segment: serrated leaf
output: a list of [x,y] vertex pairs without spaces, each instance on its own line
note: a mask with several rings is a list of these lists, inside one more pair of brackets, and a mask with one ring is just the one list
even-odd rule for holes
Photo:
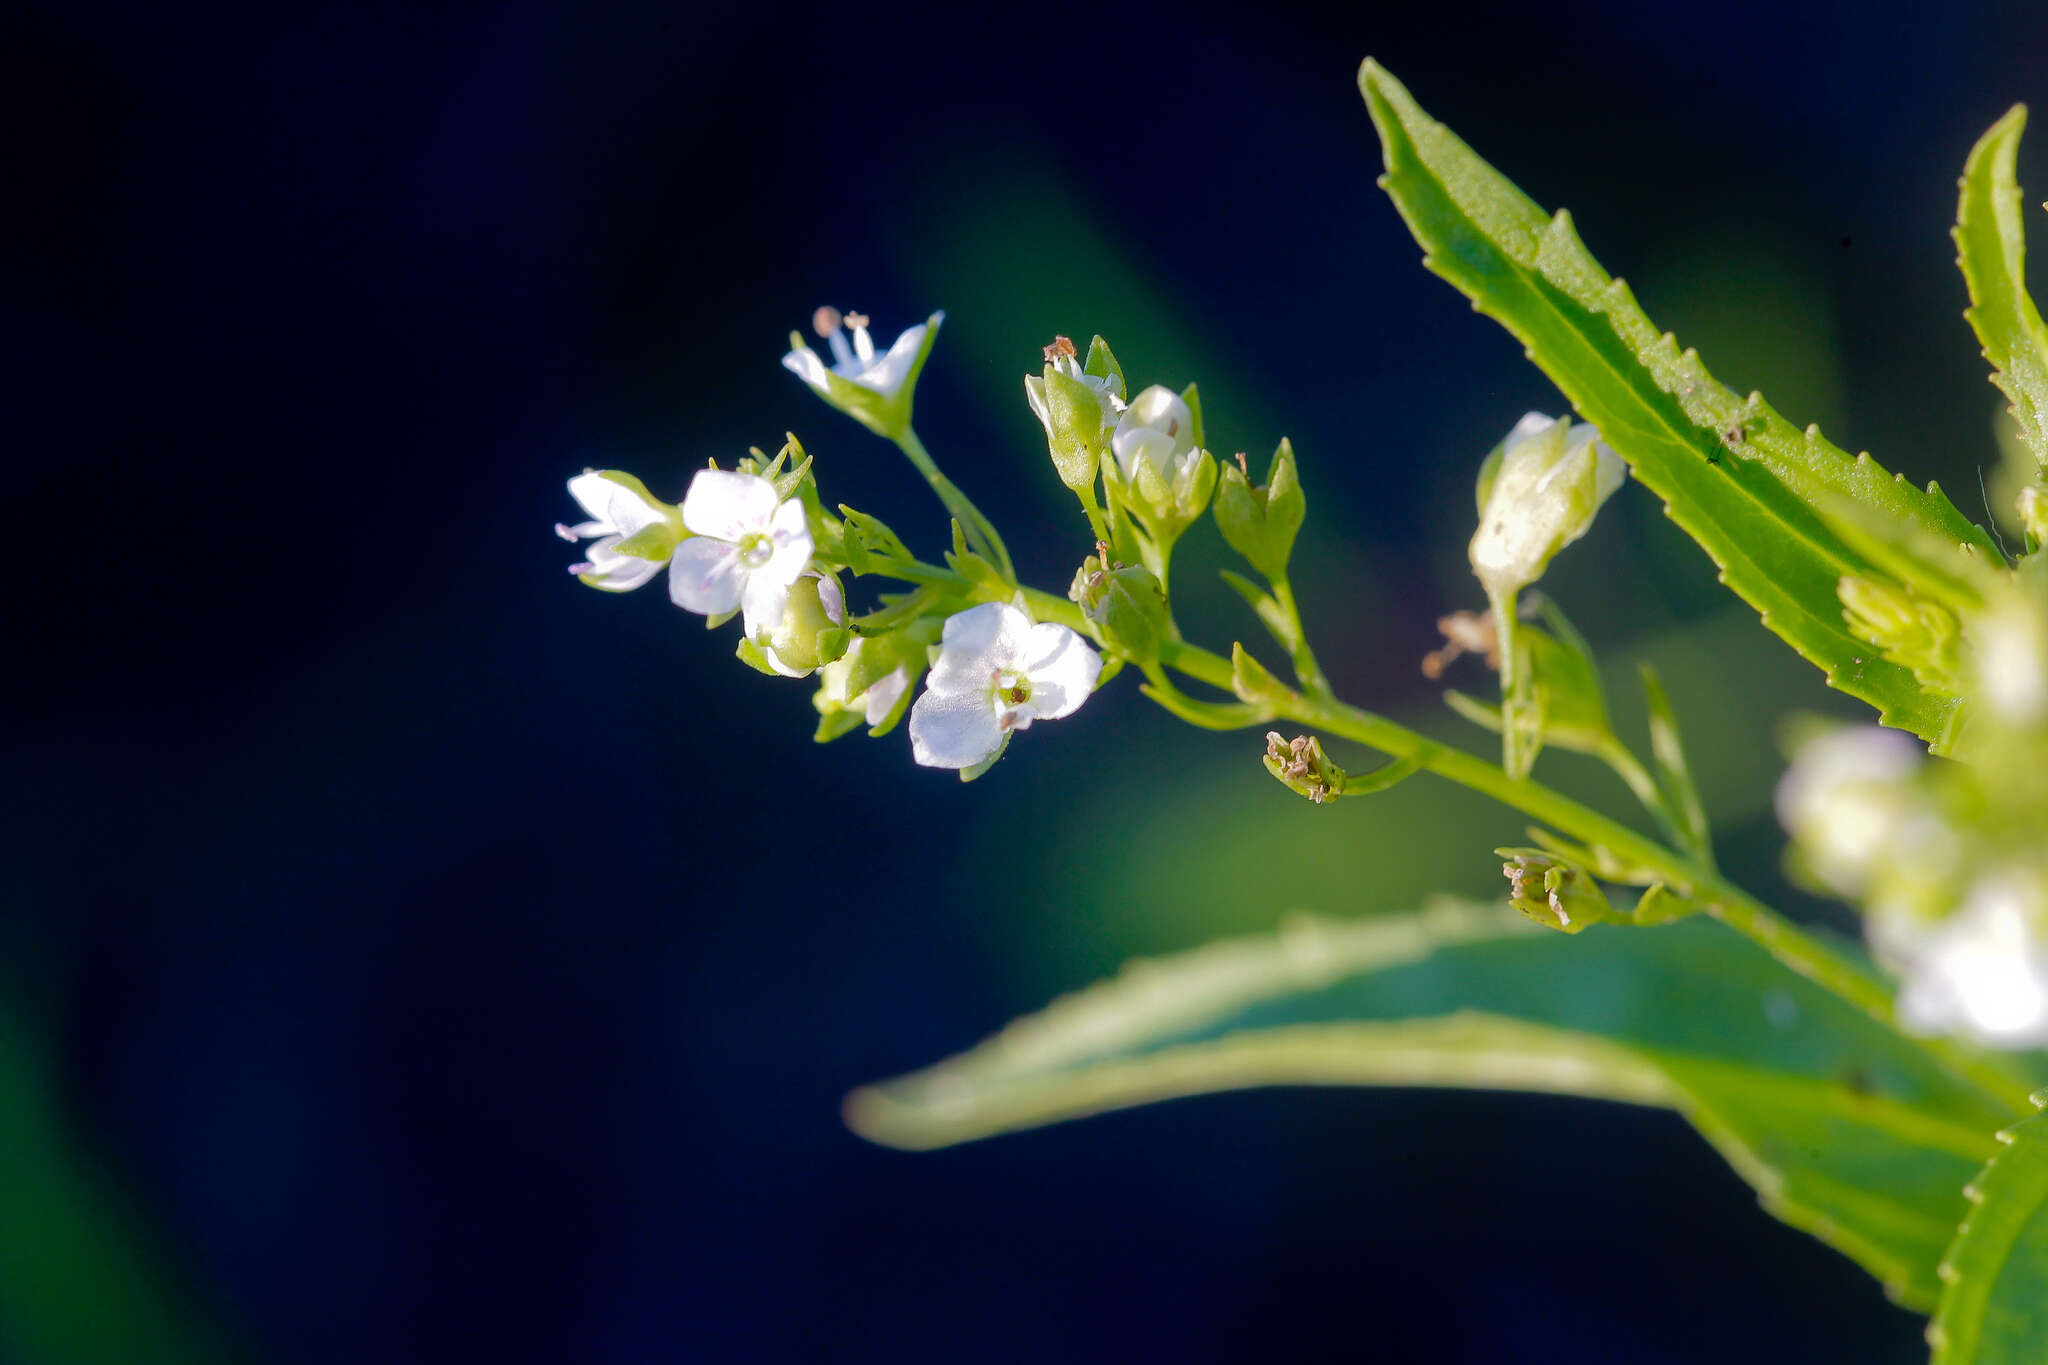
[[1387,190],[1425,252],[1425,263],[1521,340],[1528,353],[1718,565],[1724,582],[1759,611],[1766,625],[1824,671],[1832,685],[1877,707],[1883,720],[1939,744],[1953,719],[1954,699],[1924,687],[1907,669],[1877,657],[1846,629],[1834,589],[1842,575],[1868,571],[1867,561],[1831,526],[1824,507],[1830,499],[1850,498],[1946,540],[1994,552],[1989,539],[1930,484],[1924,492],[1887,473],[1866,455],[1850,457],[1810,427],[1801,433],[1755,394],[1744,400],[1712,378],[1697,357],[1654,328],[1622,281],[1611,278],[1580,242],[1567,213],[1550,216],[1419,107],[1392,76],[1368,60],[1359,81],[1385,150]]
[[2048,471],[2048,329],[2025,286],[2023,204],[2015,173],[2017,150],[2026,120],[2026,107],[2017,104],[1978,140],[1966,161],[1953,236],[1972,305],[1964,314],[1983,346],[1983,355],[1994,365],[1993,382],[2009,398],[2021,437]]
[[1931,1307],[1939,1288],[1935,1269],[1964,1210],[1961,1188],[1992,1150],[1991,1131],[2008,1117],[1953,1080],[1923,1050],[1796,975],[1723,926],[1696,919],[1652,929],[1603,927],[1573,938],[1543,932],[1496,906],[1446,901],[1418,914],[1350,922],[1299,921],[1268,937],[1233,940],[1128,968],[1116,979],[1062,1000],[975,1048],[925,1071],[854,1093],[847,1120],[871,1140],[906,1148],[934,1147],[1165,1098],[1275,1084],[1419,1085],[1554,1091],[1667,1107],[1685,1114],[1758,1190],[1767,1209],[1852,1256],[1912,1306]]
[[1991,1159],[1967,1191],[1972,1207],[1941,1269],[1945,1284],[1929,1338],[1934,1347],[1933,1365],[2037,1365],[2048,1353],[2048,1114],[2039,1114],[1998,1135],[2006,1147]]
[[1669,816],[1686,849],[1708,866],[1713,866],[1712,843],[1705,810],[1690,771],[1676,717],[1658,675],[1649,663],[1638,664],[1648,713],[1652,752],[1659,788]]

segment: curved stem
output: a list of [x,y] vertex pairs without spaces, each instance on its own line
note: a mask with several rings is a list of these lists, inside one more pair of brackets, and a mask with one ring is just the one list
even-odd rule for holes
[[1288,579],[1283,576],[1269,580],[1273,597],[1292,627],[1291,663],[1300,686],[1312,695],[1330,696],[1329,685],[1309,645],[1296,601]]
[[897,443],[952,515],[957,518],[971,549],[990,561],[1007,581],[1015,582],[1014,566],[998,532],[968,497],[942,473],[913,429],[907,429]]

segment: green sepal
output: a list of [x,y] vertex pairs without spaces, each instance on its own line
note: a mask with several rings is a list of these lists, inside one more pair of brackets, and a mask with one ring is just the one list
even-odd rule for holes
[[735,607],[726,611],[707,614],[704,625],[707,631],[716,630],[741,615],[740,608]]
[[833,710],[821,714],[813,735],[814,743],[828,743],[859,728],[865,723],[863,714],[857,710]]
[[1502,847],[1493,851],[1504,859],[1503,872],[1510,882],[1509,904],[1534,923],[1568,934],[1577,934],[1594,925],[1620,919],[1596,882],[1591,870],[1573,864],[1542,848]]
[[1113,415],[1095,390],[1051,364],[1045,365],[1037,392],[1045,404],[1048,449],[1061,482],[1076,493],[1092,488],[1101,459],[1114,426]]
[[1269,580],[1284,578],[1293,545],[1305,515],[1306,506],[1290,441],[1283,438],[1277,447],[1262,486],[1251,486],[1244,470],[1232,462],[1223,464],[1215,490],[1213,507],[1215,520],[1227,544]]
[[1972,305],[1964,313],[1994,368],[1992,382],[2008,397],[2019,434],[2043,470],[2048,472],[2048,329],[2025,285],[2025,252],[2022,201],[2015,174],[2017,151],[2026,120],[2026,106],[2016,104],[1978,140],[1966,160],[1953,236]]
[[966,783],[974,781],[988,772],[1004,755],[1012,737],[1012,732],[1005,731],[995,751],[982,761],[959,771],[959,782]]
[[1105,567],[1096,556],[1089,556],[1077,572],[1067,596],[1079,605],[1104,647],[1143,666],[1156,663],[1161,643],[1171,631],[1166,599],[1158,578],[1142,566]]
[[613,549],[618,553],[656,562],[663,562],[669,559],[680,540],[687,537],[679,536],[675,528],[665,521],[650,523],[633,535],[622,540]]
[[1120,400],[1126,398],[1128,393],[1124,374],[1105,339],[1098,334],[1093,337],[1083,366],[1084,373],[1111,381],[1113,394]]
[[1655,927],[1699,914],[1702,908],[1696,902],[1672,892],[1663,882],[1654,882],[1642,891],[1629,917],[1630,922],[1639,927]]
[[1231,657],[1231,683],[1234,694],[1243,702],[1262,707],[1280,708],[1295,699],[1295,693],[1245,649],[1241,643],[1233,642]]
[[1200,449],[1205,447],[1204,426],[1197,385],[1191,382],[1179,395],[1189,408],[1191,418],[1190,431],[1190,444],[1195,448]]
[[772,666],[761,647],[752,639],[743,635],[738,642],[735,652],[737,658],[748,666],[765,675],[776,678],[785,676]]
[[945,596],[945,590],[934,584],[920,584],[910,591],[896,594],[882,594],[880,598],[882,605],[869,613],[849,618],[848,625],[858,635],[869,637],[884,635],[923,615]]

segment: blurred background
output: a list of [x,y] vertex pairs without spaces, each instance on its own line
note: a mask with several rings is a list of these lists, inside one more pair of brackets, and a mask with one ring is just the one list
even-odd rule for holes
[[[969,787],[912,765],[904,735],[812,748],[809,687],[759,678],[654,590],[607,598],[568,578],[563,481],[588,465],[626,467],[674,498],[694,466],[801,433],[825,486],[935,551],[944,522],[898,454],[821,405],[776,362],[818,303],[868,311],[885,339],[938,306],[949,318],[919,392],[919,426],[942,465],[997,517],[1029,576],[1063,587],[1087,544],[1019,385],[1052,334],[1107,333],[1135,384],[1198,380],[1218,453],[1295,441],[1312,501],[1301,590],[1326,665],[1349,698],[1457,734],[1417,670],[1441,611],[1481,605],[1463,562],[1476,460],[1523,411],[1560,402],[1511,341],[1430,275],[1385,199],[1354,69],[1369,52],[1541,203],[1570,205],[1593,251],[1723,377],[1980,512],[1993,412],[1946,234],[1965,150],[2013,99],[2047,99],[2048,11],[2036,3],[1352,6],[1289,14],[1258,6],[581,5],[542,3],[14,8],[0,25],[12,193],[1,231],[18,552],[0,970],[0,1358],[8,1361],[1547,1360],[1654,1362],[1919,1360],[1919,1325],[1838,1255],[1779,1225],[1678,1119],[1609,1105],[1485,1094],[1277,1091],[1194,1100],[918,1157],[868,1147],[838,1122],[846,1089],[932,1061],[1128,959],[1273,925],[1286,911],[1388,912],[1441,888],[1491,895],[1520,818],[1423,778],[1383,800],[1312,810],[1263,776],[1257,738],[1193,735],[1118,684]],[[1768,804],[1776,714],[1843,704],[1716,590],[1709,566],[1641,491],[1624,492],[1547,583],[1617,670],[1655,659],[1693,736],[1727,865],[1788,906]],[[1211,644],[1253,631],[1242,607],[1190,566],[1182,615]],[[1620,810],[1621,788],[1561,755],[1555,780]],[[2040,142],[2023,154],[2022,183],[2048,189]],[[1223,563],[1206,528],[1186,553]]]

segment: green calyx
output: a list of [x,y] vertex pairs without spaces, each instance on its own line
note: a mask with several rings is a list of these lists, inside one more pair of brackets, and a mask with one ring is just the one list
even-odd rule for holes
[[1283,579],[1306,508],[1290,441],[1282,439],[1273,455],[1263,484],[1252,486],[1242,458],[1223,466],[1215,487],[1214,516],[1220,532],[1229,546],[1270,580]]

